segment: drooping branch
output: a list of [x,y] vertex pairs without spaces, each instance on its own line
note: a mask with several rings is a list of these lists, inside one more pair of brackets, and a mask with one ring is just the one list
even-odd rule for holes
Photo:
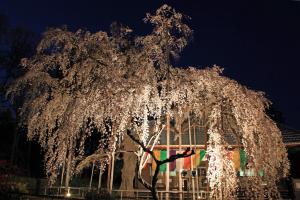
[[153,151],[149,150],[151,149],[146,148],[146,147],[139,139],[135,138],[133,134],[132,134],[130,130],[127,130],[127,135],[136,143],[140,146],[143,150],[144,151],[150,154],[151,156],[155,161],[156,162],[160,161],[158,160],[157,159],[154,154]]

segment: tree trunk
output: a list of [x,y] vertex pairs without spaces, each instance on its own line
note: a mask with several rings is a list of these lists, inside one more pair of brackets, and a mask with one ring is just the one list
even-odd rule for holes
[[151,193],[154,200],[158,200],[158,196],[156,188],[156,183],[157,185],[159,171],[160,165],[161,164],[157,163],[156,162],[157,166],[155,170],[155,172],[152,179],[152,184]]
[[[136,155],[130,152],[126,153],[124,153],[123,158],[124,162],[122,172],[122,182],[120,188],[122,190],[130,190],[132,191],[134,189],[133,184],[136,173],[136,166],[137,165],[133,164],[137,162],[137,158]],[[132,197],[134,196],[134,192],[126,192],[126,195],[123,196],[126,196]]]
[[[127,152],[123,153],[123,161],[122,176],[122,180],[120,188],[122,190],[130,190],[132,191],[134,189],[133,184],[134,178],[136,174],[136,169],[137,157],[134,153],[137,149],[136,145],[131,140],[127,135],[124,135],[123,148],[124,152],[125,150]],[[133,197],[134,197],[134,192],[128,192],[124,193],[124,196]]]

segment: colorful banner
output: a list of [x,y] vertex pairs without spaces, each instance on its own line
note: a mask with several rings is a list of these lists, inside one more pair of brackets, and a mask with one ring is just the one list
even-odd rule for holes
[[[182,168],[183,166],[183,160],[185,159],[182,158],[180,158],[176,160],[176,171],[180,172],[178,171],[182,170],[180,168],[180,163]],[[176,151],[177,154],[182,153],[182,151],[180,152],[181,151]]]
[[240,151],[240,166],[241,168],[245,168],[245,167],[247,163],[247,158],[246,153],[242,148]]
[[[206,151],[207,150],[201,149],[196,149],[195,155],[193,155],[189,157],[181,158],[169,163],[169,166],[170,172],[178,171],[182,170],[180,168],[180,163],[181,161],[181,165],[184,170],[191,170],[192,167],[198,167],[201,163],[203,161],[207,160]],[[244,169],[247,163],[247,157],[246,152],[242,149],[236,149],[232,151],[228,151],[226,155],[228,159],[233,161],[235,170],[238,171],[241,169]],[[167,159],[167,151],[165,150],[154,150],[153,152],[155,157],[159,160],[163,160]],[[152,171],[154,172],[156,168],[156,164],[154,160],[150,157],[147,162],[147,163],[151,163],[152,161]],[[160,172],[166,172],[166,170],[167,164],[164,164],[160,166]],[[173,149],[171,150],[170,151],[170,155],[175,155],[180,152]],[[263,170],[262,170],[257,173],[262,177],[264,173]]]
[[[158,150],[154,150],[153,152],[156,159],[159,160],[160,160],[160,151]],[[154,158],[152,164],[152,170],[154,174],[154,170],[155,171],[157,166],[155,160],[154,162]]]
[[200,150],[200,161],[206,161],[207,160],[205,154],[206,156],[206,150],[202,150],[204,149]]
[[[207,157],[206,150],[202,149],[196,149],[195,154],[189,157],[181,158],[169,163],[170,175],[171,176],[176,176],[176,173],[180,173],[183,169],[188,171],[196,167],[200,166],[201,162],[207,160]],[[238,148],[231,151],[227,151],[226,155],[227,159],[232,160],[235,170],[240,173],[240,176],[253,176],[256,174],[255,173],[259,175],[260,176],[264,176],[264,170],[261,169],[256,172],[253,169],[246,169],[246,165],[248,161],[248,159],[246,153],[243,149],[238,149]],[[156,159],[160,160],[164,160],[168,158],[166,150],[154,150],[153,152]],[[147,160],[147,164],[152,162],[152,173],[154,173],[157,167],[155,162],[151,157]],[[162,172],[166,172],[167,166],[167,164],[163,164],[162,166],[161,164],[159,171]],[[171,150],[170,151],[170,156],[175,155],[182,152],[173,149]],[[181,170],[180,168],[181,165]]]
[[[170,171],[174,171],[176,168],[176,160],[175,160],[169,164],[169,169]],[[170,150],[170,156],[175,155],[176,155],[176,150]]]
[[191,169],[194,169],[195,165],[195,161],[196,161],[195,157],[195,153],[194,155],[190,156],[191,160]]
[[184,160],[184,164],[183,168],[186,170],[190,170],[191,168],[191,157],[185,157]]
[[233,161],[235,170],[238,171],[240,168],[240,151],[237,149],[236,149],[232,152],[233,155],[232,156],[233,160],[232,158]]
[[[161,150],[160,153],[160,160],[162,161],[167,159],[167,151],[165,150]],[[160,166],[160,171],[162,172],[166,172],[167,164],[166,163]]]
[[200,160],[201,162],[200,157],[200,149],[197,149],[195,153],[194,166],[197,167],[200,165]]

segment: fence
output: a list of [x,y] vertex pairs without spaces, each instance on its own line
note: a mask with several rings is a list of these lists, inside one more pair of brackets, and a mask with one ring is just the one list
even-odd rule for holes
[[[84,199],[85,195],[89,192],[98,192],[96,188],[82,187],[69,187],[69,189],[68,190],[63,187],[48,187],[50,188],[45,188],[44,195],[60,196],[64,196],[68,193],[70,194],[69,195],[75,198],[80,198]],[[113,198],[122,200],[125,199],[138,199],[151,200],[153,199],[150,191],[148,190],[144,190],[139,189],[135,190],[113,190],[111,195]],[[192,192],[186,191],[172,191],[168,192],[164,191],[159,191],[158,189],[157,193],[160,200],[166,199],[166,194],[169,193],[169,195],[170,199],[175,200],[180,199],[180,192],[182,196],[182,200],[192,199]],[[195,199],[207,199],[207,196],[206,191],[199,191],[199,193],[195,193],[199,196],[195,196]]]

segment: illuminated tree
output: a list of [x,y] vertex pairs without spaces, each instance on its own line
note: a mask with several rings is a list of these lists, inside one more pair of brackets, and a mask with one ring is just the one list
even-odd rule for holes
[[[240,183],[231,161],[226,157],[228,142],[224,134],[230,133],[235,139],[237,144],[243,147],[256,175],[249,178],[247,182],[243,183],[249,197],[254,194],[257,199],[263,199],[263,183],[268,184],[267,193],[277,196],[276,182],[287,175],[289,168],[286,151],[276,124],[264,112],[270,103],[261,92],[253,91],[222,75],[222,69],[217,66],[205,69],[172,67],[171,59],[178,56],[191,38],[192,31],[183,21],[183,16],[164,4],[154,15],[147,14],[145,20],[154,26],[153,32],[147,36],[133,37],[131,29],[127,27],[112,25],[112,35],[104,32],[92,33],[80,30],[75,33],[62,29],[52,29],[46,32],[33,58],[23,60],[22,64],[27,73],[15,82],[8,94],[12,101],[21,101],[23,106],[20,111],[21,125],[28,126],[28,139],[36,138],[45,151],[46,170],[50,179],[54,180],[61,165],[67,160],[66,187],[75,168],[85,161],[84,143],[95,127],[102,136],[97,154],[105,154],[109,155],[117,149],[127,131],[130,133],[129,137],[139,144],[137,152],[137,161],[141,164],[146,148],[162,127],[162,120],[167,115],[176,120],[176,126],[181,124],[191,112],[195,118],[205,121],[208,131],[208,155],[209,159],[208,176],[211,199],[236,199],[235,192]],[[259,169],[264,169],[265,177],[257,176]],[[139,179],[146,184],[142,177],[138,174]]]

